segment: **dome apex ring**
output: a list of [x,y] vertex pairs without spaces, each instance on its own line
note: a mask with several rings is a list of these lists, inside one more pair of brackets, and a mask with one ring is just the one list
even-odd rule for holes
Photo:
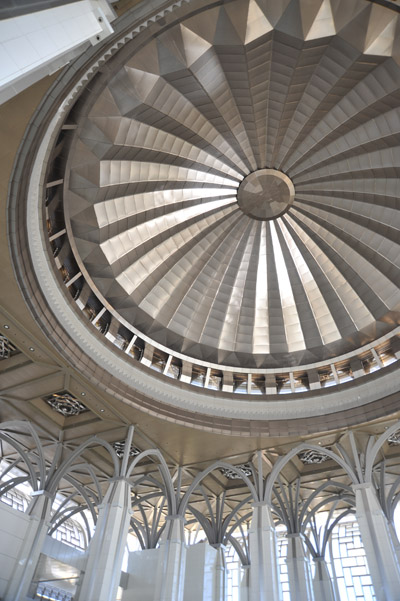
[[288,211],[294,200],[295,192],[293,183],[287,175],[277,169],[257,169],[245,177],[242,181],[238,189],[237,198],[238,204],[242,211],[248,216],[258,220],[270,220],[278,218]]

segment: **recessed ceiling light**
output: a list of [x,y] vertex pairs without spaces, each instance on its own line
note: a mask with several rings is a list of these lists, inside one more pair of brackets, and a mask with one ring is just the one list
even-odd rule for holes
[[105,410],[104,409],[100,409],[100,412],[104,412]]
[[86,393],[85,392],[81,392],[81,396],[86,396]]
[[4,324],[3,328],[4,326],[4,329],[8,329],[11,327],[7,324]]
[[35,350],[34,347],[29,347],[29,351],[33,352]]

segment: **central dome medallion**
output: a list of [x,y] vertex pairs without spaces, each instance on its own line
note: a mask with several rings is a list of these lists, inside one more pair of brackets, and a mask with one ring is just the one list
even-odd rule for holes
[[283,215],[289,208],[293,202],[295,194],[294,185],[288,176],[278,170],[272,169],[260,169],[246,176],[239,186],[237,197],[239,206],[243,212],[250,217],[259,220],[267,220],[274,219]]

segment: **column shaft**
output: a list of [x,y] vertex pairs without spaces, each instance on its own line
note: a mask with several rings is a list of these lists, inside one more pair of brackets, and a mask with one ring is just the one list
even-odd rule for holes
[[330,574],[325,560],[322,556],[314,559],[315,567],[315,572],[313,581],[314,597],[315,601],[336,601],[336,598],[333,587]]
[[217,553],[215,568],[215,593],[214,597],[215,601],[225,601],[227,592],[226,573],[226,565],[224,552],[224,548],[221,544],[216,547]]
[[249,577],[249,601],[280,601],[282,597],[279,573],[278,556],[275,526],[270,507],[265,503],[255,503],[253,506],[253,514],[249,534],[250,557],[251,561]]
[[310,562],[306,556],[304,546],[302,534],[290,534],[287,536],[288,540],[287,555],[286,560],[288,571],[289,586],[291,601],[314,601],[314,597],[311,576]]
[[353,487],[356,499],[356,514],[374,589],[377,601],[398,601],[400,593],[400,569],[390,535],[388,523],[379,503],[375,490],[371,483],[357,485]]
[[391,539],[399,565],[400,565],[400,544],[394,524],[392,522],[388,522],[389,532]]
[[156,580],[154,601],[183,601],[185,571],[186,559],[186,548],[184,534],[184,519],[180,516],[168,516],[167,522],[160,545],[161,555],[159,565],[156,576]]
[[250,566],[248,565],[244,566],[243,565],[243,569],[242,578],[240,583],[239,596],[239,601],[249,601],[249,593],[250,583],[249,585]]
[[90,543],[86,568],[79,589],[77,601],[115,601],[120,579],[123,558],[129,527],[131,513],[130,496],[130,485],[125,480],[121,479],[111,483],[99,512],[95,533]]
[[32,583],[49,525],[51,505],[51,500],[46,494],[42,494],[36,497],[30,515],[30,522],[25,537],[24,543],[20,553],[4,597],[4,601],[25,601]]

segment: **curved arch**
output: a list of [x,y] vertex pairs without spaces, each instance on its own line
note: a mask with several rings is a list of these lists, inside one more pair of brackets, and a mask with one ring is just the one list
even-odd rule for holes
[[248,512],[235,521],[235,522],[231,527],[225,534],[225,538],[228,539],[232,536],[234,531],[238,528],[242,529],[241,528],[242,524],[252,518],[252,512]]
[[367,454],[366,456],[365,471],[365,482],[372,482],[372,472],[375,459],[380,449],[389,437],[393,434],[400,429],[400,420],[390,427],[382,434],[378,438]]
[[238,541],[232,536],[227,536],[227,540],[228,540],[235,550],[241,562],[242,566],[246,566],[250,565],[250,556],[249,558],[247,547],[245,552],[244,553],[243,549]]
[[119,471],[119,460],[112,446],[107,442],[102,439],[93,436],[85,442],[81,444],[61,466],[54,474],[50,481],[48,488],[50,494],[55,494],[60,481],[69,470],[75,460],[89,447],[93,445],[102,446],[107,450],[108,450],[113,460],[114,468],[113,478],[118,477]]
[[4,422],[0,423],[0,435],[2,431],[6,431],[10,428],[15,428],[16,426],[26,428],[33,439],[37,448],[39,457],[38,463],[40,487],[44,487],[45,483],[46,475],[46,471],[44,458],[43,449],[40,439],[35,429],[31,423],[27,421],[23,420],[11,420]]
[[216,527],[215,529],[209,519],[205,516],[198,510],[189,504],[188,503],[187,509],[192,513],[196,520],[202,527],[210,545],[218,544],[218,532]]
[[355,500],[353,496],[348,495],[342,496],[335,494],[322,500],[310,510],[308,514],[304,516],[305,519],[301,523],[301,530],[304,531],[307,526],[309,522],[318,512],[321,508],[331,503],[336,503],[343,501],[349,503],[349,506],[355,506]]
[[159,492],[149,493],[141,497],[139,497],[135,498],[131,505],[132,509],[144,502],[152,499],[157,498],[165,497],[165,494],[161,491]]
[[323,547],[322,550],[324,556],[325,554],[327,545],[332,534],[334,529],[340,521],[348,515],[356,513],[355,512],[355,510],[350,507],[349,507],[342,512],[332,523],[326,530],[324,537],[323,543]]
[[245,483],[248,487],[255,502],[259,501],[258,495],[254,485],[246,475],[237,467],[227,463],[219,461],[217,461],[197,475],[196,477],[182,498],[178,508],[179,515],[184,516],[191,495],[203,479],[210,473],[216,469],[223,468],[234,471]]
[[[73,466],[74,471],[77,469],[81,470],[83,469],[87,471],[93,482],[97,492],[97,499],[95,493],[91,490],[91,494],[95,500],[95,505],[100,505],[103,499],[103,495],[98,478],[92,465],[86,462],[85,463]],[[73,472],[70,472],[68,477],[70,477],[74,479]]]
[[[94,498],[95,502],[93,503],[88,493],[86,492],[85,487],[69,474],[65,476],[66,481],[71,483],[79,494],[81,495],[86,503],[87,507],[91,513],[94,524],[96,526],[97,519],[97,515],[95,511],[95,506],[99,504],[100,500],[98,498],[96,503],[96,498]],[[71,499],[73,497],[74,493],[73,492],[70,496]]]
[[143,522],[142,525],[142,530],[144,534],[146,542],[146,548],[149,548],[150,544],[151,537],[150,526],[146,513],[141,503],[137,506],[142,517]]
[[302,524],[306,515],[306,513],[312,500],[320,494],[324,490],[329,486],[337,486],[337,487],[347,491],[351,494],[353,492],[350,486],[331,480],[322,483],[316,490],[312,492],[310,496],[305,499],[304,507],[302,509],[299,516],[300,524]]
[[[0,439],[5,441],[16,450],[19,455],[25,464],[28,470],[29,474],[29,479],[33,490],[36,491],[39,489],[38,482],[38,475],[33,464],[30,460],[27,454],[19,443],[13,439],[6,433],[0,432]],[[39,480],[40,482],[40,476]]]
[[290,451],[285,456],[279,457],[267,479],[265,486],[264,501],[271,505],[271,499],[273,486],[280,472],[289,461],[300,452],[304,450],[314,450],[320,453],[322,452],[328,456],[341,466],[346,472],[354,484],[357,484],[359,481],[353,469],[338,455],[332,451],[318,445],[313,445],[302,443]]
[[169,515],[176,515],[176,502],[175,491],[169,469],[161,453],[158,449],[150,449],[140,453],[137,457],[135,457],[129,466],[126,473],[126,478],[129,479],[136,465],[145,457],[155,457],[159,460],[159,464],[158,468],[165,485],[166,489],[165,491],[168,504]]
[[236,528],[243,520],[236,517],[238,513],[245,505],[251,501],[253,495],[250,495],[238,503],[234,509],[226,516],[222,523],[222,531],[221,533],[224,538],[227,531],[233,519],[236,518],[236,520],[233,526],[229,531],[230,534],[232,534]]
[[130,522],[130,526],[131,528],[134,532],[139,542],[140,546],[142,550],[145,550],[146,548],[142,531],[143,530],[142,526],[136,519],[136,518],[131,517]]
[[0,485],[0,498],[8,492],[20,484],[21,484],[29,480],[29,476],[19,476],[21,477],[16,477],[9,480],[1,484]]
[[[307,546],[310,552],[313,557],[324,557],[328,542],[334,528],[339,521],[354,510],[351,506],[343,509],[339,515],[331,521],[333,517],[333,513],[340,501],[345,501],[354,506],[354,496],[347,496],[333,495],[321,501],[311,509],[300,524],[300,528],[305,540]],[[321,529],[319,529],[315,521],[315,517],[321,508],[332,503],[332,505]],[[306,535],[306,530],[308,524],[314,540],[312,543],[311,537]],[[321,531],[322,529],[323,535],[321,539]]]
[[[162,533],[165,527],[165,523],[160,527],[159,527],[161,516],[162,516],[166,500],[166,495],[163,493],[150,493],[141,498],[137,498],[132,506],[136,512],[139,511],[142,517],[142,523],[132,515],[131,522],[132,527],[135,528],[135,532],[140,532],[140,536],[139,541],[143,549],[151,549],[155,548]],[[155,498],[159,499],[159,503],[156,503],[153,507],[152,518],[150,521],[143,506],[143,503]]]
[[82,512],[83,508],[79,506],[73,507],[65,508],[64,511],[59,513],[54,521],[53,520],[49,529],[47,533],[50,536],[65,522],[70,519],[75,515]]
[[392,498],[392,500],[390,506],[390,519],[389,521],[393,522],[394,518],[394,514],[396,507],[398,504],[400,500],[400,492],[399,490]]
[[198,490],[199,490],[202,495],[206,505],[208,512],[210,521],[211,521],[213,528],[217,529],[217,525],[212,506],[210,499],[205,490],[203,486],[200,484],[197,489]]
[[[293,532],[293,520],[290,515],[287,507],[285,504],[285,499],[282,498],[283,496],[277,489],[275,485],[272,490],[273,493],[278,505],[271,505],[271,511],[274,511],[283,524],[286,528],[288,533]],[[282,486],[280,485],[281,492],[283,492]],[[272,501],[272,495],[271,497],[271,503]]]

